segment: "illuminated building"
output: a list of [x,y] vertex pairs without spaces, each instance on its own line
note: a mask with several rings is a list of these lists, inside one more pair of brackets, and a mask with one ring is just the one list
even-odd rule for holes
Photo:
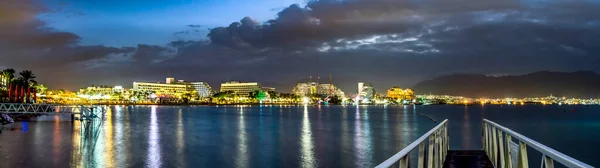
[[274,93],[275,89],[276,88],[270,87],[262,87],[262,90],[266,92],[273,91]]
[[361,95],[362,92],[364,87],[364,83],[363,82],[359,82],[358,85],[358,93],[357,91],[358,95]]
[[124,90],[122,86],[113,86],[115,87],[107,86],[91,86],[89,87],[80,89],[79,92],[79,94],[93,95],[111,95],[115,93],[122,93]]
[[315,91],[313,92],[313,86],[317,84],[314,82],[307,82],[305,83],[299,83],[293,88],[292,93],[299,96],[307,96],[313,93],[315,93],[316,93],[316,87],[314,87],[315,89]]
[[371,84],[367,83],[361,83],[363,82],[359,83],[358,82],[359,90],[358,94],[362,99],[366,99],[364,98],[371,100],[373,99],[376,93],[376,92]]
[[213,91],[211,87],[205,82],[190,82],[189,84],[193,90],[195,90],[200,98],[207,97],[209,97],[213,95]]
[[166,84],[170,84],[175,83],[175,79],[170,77],[168,78],[166,78]]
[[[133,82],[133,89],[136,91],[147,91],[152,92],[158,97],[167,97],[174,98],[179,96],[187,91],[188,91],[188,85],[184,83],[161,83],[155,82],[157,83],[147,82]],[[172,82],[174,81],[168,79],[167,77],[167,82]]]
[[121,86],[116,86],[114,87],[113,88],[113,92],[121,93],[125,91],[125,89]]
[[257,82],[247,82],[233,81],[229,81],[231,82],[222,83],[220,88],[220,92],[224,92],[231,91],[236,94],[244,96],[248,96],[252,93],[254,92],[262,89],[259,83]]
[[330,96],[335,96],[344,97],[345,95],[344,96],[345,93],[338,88],[331,84],[321,84],[314,82],[301,82],[296,85],[293,90],[292,89],[293,94],[300,96],[308,96],[312,94],[316,94]]
[[345,93],[338,88],[332,84],[319,84],[317,88],[317,94],[331,96],[345,97]]
[[212,96],[213,92],[212,88],[205,82],[186,82],[183,80],[177,80],[177,81],[173,78],[166,78],[165,83],[154,82],[133,82],[133,89],[137,91],[148,91],[154,93],[157,97],[166,98],[180,98],[184,93],[189,92],[196,91],[199,97],[208,97]]
[[114,95],[119,95],[124,93],[124,88],[121,86],[113,86],[115,87],[107,86],[91,86],[89,87],[80,89],[78,95],[83,98],[90,99],[110,99],[112,98],[119,99],[112,96]]
[[413,90],[406,88],[408,89],[404,89],[404,90],[399,87],[393,87],[387,90],[387,97],[395,99],[398,99],[411,100],[415,98],[415,94]]

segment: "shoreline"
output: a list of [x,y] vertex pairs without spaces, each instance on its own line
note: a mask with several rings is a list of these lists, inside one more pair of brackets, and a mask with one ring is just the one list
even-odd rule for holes
[[[53,105],[62,106],[85,105],[115,106],[176,106],[211,106],[215,107],[222,106],[305,106],[305,104],[283,104],[265,103],[259,104],[261,103],[249,103],[227,104],[205,103],[192,104],[188,103],[187,104],[181,103],[182,104],[168,103],[163,104],[149,103],[107,103],[85,104],[72,104],[51,104]],[[557,104],[526,104],[522,105],[516,104],[509,105],[505,104],[490,104],[480,105],[472,104],[474,105],[454,104],[447,104],[425,105],[416,105],[412,104],[406,105],[394,105],[372,104],[361,104],[357,106],[390,106],[394,107],[411,106],[424,106],[422,107],[431,106],[462,106],[466,107],[473,106],[516,106],[514,107],[523,106],[575,106],[596,106],[600,105],[600,104],[565,104],[561,105]],[[356,106],[358,105],[350,104],[346,105],[340,104],[331,104],[327,105],[321,104],[307,104],[307,106]]]

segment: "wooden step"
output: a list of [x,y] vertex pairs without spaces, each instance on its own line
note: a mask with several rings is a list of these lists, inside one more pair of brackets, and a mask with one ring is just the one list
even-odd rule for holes
[[489,158],[484,151],[480,150],[449,150],[444,163],[443,167],[446,168],[493,168],[493,165]]

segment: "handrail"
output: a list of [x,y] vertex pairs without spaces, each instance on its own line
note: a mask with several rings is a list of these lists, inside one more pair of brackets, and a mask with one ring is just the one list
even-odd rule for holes
[[[543,154],[542,163],[548,167],[554,167],[553,162],[554,160],[570,168],[593,168],[593,167],[566,155],[542,144],[531,139],[512,130],[486,119],[483,119],[484,123],[483,127],[484,149],[494,164],[497,168],[499,160],[503,168],[504,167],[512,167],[511,161],[510,148],[508,143],[512,142],[511,137],[519,140],[520,148],[518,157],[520,166],[518,167],[528,167],[527,163],[528,163],[526,151],[526,146],[529,146]],[[501,138],[503,131],[506,135],[506,139]],[[504,151],[506,151],[506,161],[504,158]],[[507,146],[503,145],[505,141]],[[498,148],[500,153],[498,155]]]
[[[448,149],[447,122],[449,121],[446,119],[429,131],[394,155],[388,159],[375,167],[378,168],[385,168],[390,167],[396,162],[400,161],[400,167],[408,167],[408,157],[410,152],[418,146],[419,146],[419,158],[418,160],[419,168],[423,166],[425,159],[425,140],[429,137],[429,142],[428,163],[428,167],[432,167],[433,164],[441,165],[442,164]],[[433,163],[433,159],[435,159],[435,163]]]
[[56,106],[52,104],[42,104],[22,103],[0,103],[0,112],[3,113],[47,113],[56,112],[55,109]]

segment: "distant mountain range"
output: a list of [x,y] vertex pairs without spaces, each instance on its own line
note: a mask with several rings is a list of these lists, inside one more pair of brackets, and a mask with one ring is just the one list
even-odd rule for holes
[[443,76],[420,82],[413,87],[418,94],[439,94],[472,97],[501,98],[504,97],[542,97],[552,95],[559,97],[594,98],[600,98],[600,75],[592,71],[562,72],[553,72],[544,71],[518,76],[505,76],[497,77],[478,74],[459,74]]

